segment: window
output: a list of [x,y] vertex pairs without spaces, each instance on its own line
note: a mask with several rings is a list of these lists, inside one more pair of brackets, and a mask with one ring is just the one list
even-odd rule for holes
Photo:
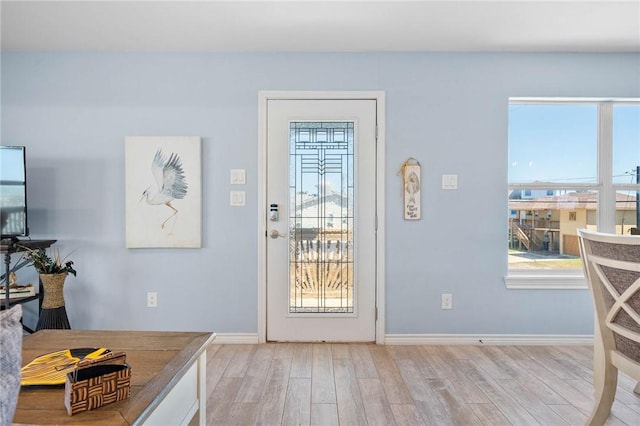
[[509,100],[508,155],[508,271],[505,280],[508,288],[585,288],[579,252],[577,230],[581,228],[627,234],[637,232],[640,220],[638,210],[640,200],[640,99],[599,100],[587,99],[518,99]]

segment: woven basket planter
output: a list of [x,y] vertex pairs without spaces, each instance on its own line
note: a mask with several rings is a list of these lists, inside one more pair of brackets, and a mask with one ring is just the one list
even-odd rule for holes
[[40,279],[43,285],[44,292],[44,296],[42,304],[42,309],[52,309],[61,307],[65,305],[64,296],[64,285],[67,275],[65,272],[60,274],[40,274]]
[[61,274],[40,274],[40,279],[43,286],[43,293],[42,308],[36,330],[45,329],[71,329],[66,312],[64,297],[64,285],[67,274],[62,272]]

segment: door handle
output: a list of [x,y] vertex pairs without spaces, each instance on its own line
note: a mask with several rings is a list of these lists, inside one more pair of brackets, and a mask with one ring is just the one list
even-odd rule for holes
[[274,229],[274,230],[271,231],[269,235],[271,239],[276,239],[279,237],[285,238],[286,236],[286,234],[283,234],[279,232],[280,231]]

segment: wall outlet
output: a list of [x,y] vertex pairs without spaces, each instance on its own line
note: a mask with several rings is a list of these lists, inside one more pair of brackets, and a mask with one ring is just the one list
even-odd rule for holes
[[158,293],[156,292],[148,292],[147,295],[147,307],[150,308],[156,308],[158,305]]
[[441,297],[441,308],[444,309],[453,309],[452,302],[452,294],[442,294]]

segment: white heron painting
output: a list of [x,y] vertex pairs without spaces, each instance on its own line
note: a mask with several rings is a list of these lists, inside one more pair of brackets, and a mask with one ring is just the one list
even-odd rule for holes
[[127,137],[125,141],[126,201],[126,242],[128,248],[161,247],[184,248],[194,248],[201,247],[201,182],[200,137]]
[[185,179],[182,164],[179,156],[175,153],[171,153],[168,160],[164,156],[162,150],[158,148],[152,162],[151,171],[155,180],[156,184],[154,191],[150,191],[151,186],[143,191],[141,201],[146,198],[146,203],[150,205],[164,205],[170,208],[172,211],[171,215],[160,224],[162,230],[170,219],[174,218],[174,226],[177,219],[178,210],[170,204],[172,200],[179,199],[183,199],[187,194],[187,190],[188,186]]

